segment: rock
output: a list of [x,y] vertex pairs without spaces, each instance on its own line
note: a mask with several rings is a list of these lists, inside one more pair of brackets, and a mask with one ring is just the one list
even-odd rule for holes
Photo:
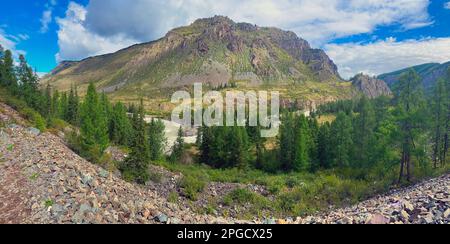
[[345,224],[343,225],[353,224],[353,219],[349,217],[345,216],[347,217],[345,217],[338,221],[338,224]]
[[39,136],[41,132],[40,130],[36,128],[30,127],[29,129],[28,127],[28,132],[35,136]]
[[285,225],[289,223],[287,221],[283,219],[279,219],[278,221],[277,219],[277,224],[280,225]]
[[167,223],[168,221],[168,216],[164,214],[160,214],[156,216],[155,220],[160,223]]
[[406,201],[404,201],[402,205],[402,206],[409,214],[413,212],[415,208],[414,207],[410,202]]
[[63,214],[64,211],[64,207],[60,205],[56,204],[54,204],[51,209],[51,212],[53,216],[58,217]]
[[371,216],[370,215],[366,222],[366,224],[379,225],[389,224],[390,223],[390,219],[380,214],[375,214]]
[[109,176],[109,172],[103,169],[101,169],[99,173],[99,176],[103,178],[108,178]]
[[433,224],[434,222],[433,216],[430,212],[429,214],[421,218],[423,224]]
[[400,213],[400,216],[404,222],[409,222],[410,215],[404,210],[403,209]]
[[181,223],[181,222],[182,221],[177,218],[170,218],[169,221],[169,223],[173,225],[177,225]]
[[448,209],[444,212],[443,217],[444,219],[448,219],[450,216],[450,208]]
[[370,98],[374,98],[385,95],[388,96],[392,95],[392,92],[389,87],[383,80],[377,79],[378,78],[368,76],[368,75],[359,74],[352,78],[351,81],[354,87]]
[[271,218],[269,219],[265,219],[263,222],[264,225],[275,225],[276,223],[275,219]]
[[82,183],[86,186],[92,186],[93,180],[93,179],[90,175],[86,174],[88,175],[83,175],[82,179],[81,180]]

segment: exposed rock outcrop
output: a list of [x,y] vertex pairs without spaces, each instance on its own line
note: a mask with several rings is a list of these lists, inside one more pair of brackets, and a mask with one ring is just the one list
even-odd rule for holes
[[354,87],[370,98],[375,98],[381,96],[391,96],[392,92],[385,82],[382,80],[362,74],[357,75],[351,79],[351,81]]

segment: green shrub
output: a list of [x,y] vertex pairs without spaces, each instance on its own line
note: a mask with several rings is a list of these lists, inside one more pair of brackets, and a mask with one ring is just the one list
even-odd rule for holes
[[68,126],[68,123],[63,120],[55,118],[53,118],[49,120],[48,125],[49,127],[57,130],[62,131]]
[[247,189],[241,188],[234,190],[224,197],[224,203],[229,206],[233,204],[244,204],[248,203],[253,204],[257,199],[257,194]]
[[185,196],[189,199],[194,201],[198,200],[198,194],[202,192],[205,188],[207,183],[204,179],[198,178],[191,176],[184,176],[179,185],[182,189]]
[[45,120],[39,113],[32,109],[28,108],[23,108],[25,109],[20,110],[20,114],[26,119],[30,121],[33,125],[35,127],[41,131],[44,131],[46,128],[46,122]]
[[162,174],[160,173],[154,172],[150,172],[149,175],[149,180],[155,183],[159,183],[158,184],[163,182],[163,178],[164,178]]
[[173,203],[177,203],[179,200],[179,196],[178,192],[174,191],[170,192],[170,193],[168,197],[168,202]]

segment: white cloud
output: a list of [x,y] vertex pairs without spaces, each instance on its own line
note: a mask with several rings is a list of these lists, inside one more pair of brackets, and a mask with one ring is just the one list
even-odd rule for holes
[[43,33],[47,33],[49,28],[50,23],[53,21],[53,7],[57,4],[57,0],[50,0],[45,6],[45,10],[43,11],[42,16],[40,20],[41,25],[40,32]]
[[44,11],[41,20],[40,18],[41,25],[40,33],[44,33],[48,32],[49,26],[52,20],[52,10],[47,10],[45,11]]
[[366,73],[372,75],[377,75],[405,68],[416,65],[433,62],[437,62],[441,63],[450,61],[450,38],[427,38],[419,40],[414,40],[398,41],[394,38],[390,38],[386,40],[365,44],[356,43],[336,44],[329,44],[324,47],[329,55],[338,65],[340,73],[344,78],[348,78],[360,72]]
[[16,57],[20,54],[26,54],[26,52],[22,50],[18,50],[16,47],[19,42],[22,41],[29,39],[28,35],[24,34],[20,34],[16,36],[8,34],[0,27],[0,44],[4,49],[12,51],[13,55]]
[[136,41],[120,34],[110,37],[103,37],[86,29],[84,25],[86,17],[87,10],[82,6],[73,2],[70,2],[65,18],[57,18],[57,22],[60,28],[57,33],[58,37],[59,52],[55,55],[58,62],[64,60],[76,60],[91,56],[117,51],[121,48],[134,44]]
[[445,10],[446,9],[449,9],[450,11],[450,2],[446,2],[444,5]]
[[[226,15],[236,21],[253,23],[263,26],[274,26],[294,31],[300,36],[311,42],[314,46],[320,46],[335,38],[373,32],[377,27],[389,25],[396,25],[404,29],[409,29],[422,27],[432,23],[428,14],[429,0],[277,0],[230,0],[226,1],[206,0],[135,0],[131,3],[127,0],[110,0],[107,4],[102,0],[90,0],[86,7],[73,3],[69,5],[67,17],[58,20],[60,30],[58,34],[60,38],[60,58],[80,58],[95,54],[101,54],[125,47],[131,43],[149,41],[159,38],[172,28],[188,24],[198,18],[216,15]],[[72,12],[78,11],[78,16]]]

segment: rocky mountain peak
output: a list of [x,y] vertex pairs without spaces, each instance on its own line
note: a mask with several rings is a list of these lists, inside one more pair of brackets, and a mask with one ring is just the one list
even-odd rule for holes
[[369,98],[375,98],[381,96],[388,96],[392,95],[392,92],[388,86],[384,81],[371,76],[360,73],[351,79],[351,81],[354,87],[355,87]]

